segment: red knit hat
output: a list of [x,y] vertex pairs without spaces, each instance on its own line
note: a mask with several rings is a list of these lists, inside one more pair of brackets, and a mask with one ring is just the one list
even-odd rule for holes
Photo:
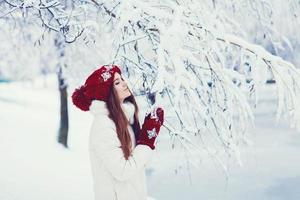
[[117,71],[121,75],[121,71],[119,67],[115,65],[106,65],[102,66],[93,72],[86,80],[84,85],[74,91],[72,95],[72,100],[74,105],[80,109],[84,111],[88,111],[92,101],[96,99],[97,100],[99,100],[107,102],[112,83],[113,81],[114,75]]

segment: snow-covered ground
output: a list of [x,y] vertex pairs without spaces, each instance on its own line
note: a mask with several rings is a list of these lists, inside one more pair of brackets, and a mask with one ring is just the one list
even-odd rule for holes
[[[31,83],[0,83],[0,200],[93,200],[92,181],[87,148],[88,130],[93,117],[88,113],[81,112],[72,105],[69,98],[70,129],[69,136],[69,149],[64,148],[56,142],[59,119],[59,99],[55,76],[50,76],[45,79],[37,80]],[[256,109],[256,128],[250,130],[249,134],[253,142],[253,146],[243,147],[241,150],[243,166],[230,162],[228,181],[218,165],[214,164],[210,158],[204,155],[194,155],[201,158],[202,163],[199,169],[188,164],[176,151],[172,150],[167,134],[161,134],[158,142],[156,155],[147,170],[147,177],[149,194],[158,200],[177,200],[181,199],[196,200],[264,200],[268,199],[277,200],[300,200],[300,133],[290,128],[287,122],[282,120],[277,126],[275,122],[276,100],[272,89],[267,89],[261,101]]]

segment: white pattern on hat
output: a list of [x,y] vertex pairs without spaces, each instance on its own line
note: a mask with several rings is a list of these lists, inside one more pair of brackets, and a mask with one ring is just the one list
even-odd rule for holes
[[101,75],[105,82],[106,81],[110,78],[111,78],[111,74],[109,72],[105,72],[101,74]]

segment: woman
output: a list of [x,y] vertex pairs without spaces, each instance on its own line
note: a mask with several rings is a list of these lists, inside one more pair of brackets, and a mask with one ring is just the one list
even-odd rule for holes
[[121,71],[117,65],[109,65],[101,67],[92,73],[87,79],[84,85],[74,91],[72,98],[73,103],[79,108],[84,111],[90,111],[94,116],[94,120],[91,127],[89,141],[89,149],[92,173],[93,177],[95,200],[147,200],[147,192],[145,176],[145,167],[153,154],[155,140],[163,123],[164,117],[164,112],[162,108],[155,107],[146,115],[141,129],[138,116],[138,107],[134,97],[130,91],[126,83],[122,77]]

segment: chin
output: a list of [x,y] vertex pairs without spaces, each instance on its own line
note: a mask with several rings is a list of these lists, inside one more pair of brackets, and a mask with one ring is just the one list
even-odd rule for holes
[[124,97],[126,98],[131,96],[131,93],[129,93],[129,94]]

